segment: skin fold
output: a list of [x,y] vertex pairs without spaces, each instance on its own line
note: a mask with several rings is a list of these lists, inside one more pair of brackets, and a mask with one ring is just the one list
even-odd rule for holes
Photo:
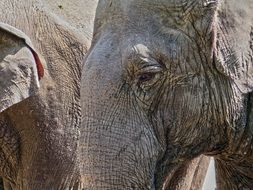
[[[28,94],[29,98],[0,112],[0,176],[3,176],[4,190],[49,190],[78,189],[80,176],[79,171],[79,161],[77,155],[80,122],[81,118],[80,101],[80,88],[81,62],[86,52],[89,45],[89,37],[80,34],[68,23],[52,13],[42,1],[38,0],[0,0],[0,21],[23,31],[30,40],[33,45],[44,58],[46,63],[42,63],[44,68],[44,76],[40,81],[40,88],[34,93]],[[20,46],[21,42],[16,42],[14,37],[10,37],[13,47]],[[15,48],[10,47],[9,55],[15,53]],[[13,66],[15,62],[9,61],[10,66]],[[39,76],[41,70],[37,67]],[[33,61],[38,61],[35,56]],[[26,49],[27,53],[33,54]],[[3,52],[1,52],[0,57],[3,56]]]
[[174,177],[183,173],[183,168],[200,155],[214,156],[215,160],[218,190],[230,190],[249,189],[253,188],[252,157],[252,103],[253,71],[252,67],[253,61],[253,0],[247,0],[242,3],[232,0],[222,0],[207,1],[203,0],[189,1],[157,0],[159,1],[143,0],[128,1],[124,0],[100,0],[97,7],[92,45],[84,61],[81,85],[81,97],[82,119],[80,144],[82,180],[83,189],[157,189],[188,189],[177,185],[181,183]]

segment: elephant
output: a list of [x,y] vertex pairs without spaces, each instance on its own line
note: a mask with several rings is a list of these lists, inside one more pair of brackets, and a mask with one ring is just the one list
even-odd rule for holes
[[[69,23],[67,17],[56,14],[41,0],[0,0],[0,7],[0,119],[0,172],[5,190],[48,190],[79,189],[80,174],[79,170],[78,149],[77,150],[81,117],[80,98],[80,81],[82,60],[90,44],[88,33],[81,33],[74,22]],[[79,15],[92,15],[95,10],[89,9]],[[88,3],[96,5],[96,1],[82,0],[82,4]],[[85,17],[81,20],[88,20],[93,18]],[[87,25],[88,30],[92,30],[92,26]]]
[[[63,2],[41,1],[37,0],[21,1],[5,0],[0,2],[0,48],[0,154],[0,175],[3,179],[4,190],[62,189],[81,189],[78,149],[78,144],[80,121],[80,79],[81,61],[90,43],[91,27],[96,0],[91,1],[87,0],[76,1],[72,10],[70,5]],[[183,176],[188,176],[187,180],[180,179],[183,186],[191,185],[194,190],[204,182],[202,177],[205,173],[209,159],[203,157],[193,161],[191,165],[182,169]],[[87,5],[87,12],[80,12],[83,8],[77,8],[78,4]],[[0,189],[3,189],[2,179],[0,181]],[[81,9],[73,14],[73,9]]]
[[97,190],[122,189],[147,189],[158,190],[185,189],[178,187],[179,182],[175,174],[181,175],[182,169],[201,155],[214,156],[217,184],[217,190],[230,190],[253,189],[253,132],[252,128],[253,98],[252,94],[253,86],[253,0],[240,1],[232,0],[190,0],[186,1],[164,0],[99,0],[94,23],[94,33],[90,49],[86,55],[82,69],[81,86],[81,108],[82,112],[80,144],[81,158],[81,173],[83,189]]

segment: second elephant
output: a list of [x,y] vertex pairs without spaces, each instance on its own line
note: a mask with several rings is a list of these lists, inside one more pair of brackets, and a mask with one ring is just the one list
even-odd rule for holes
[[[79,163],[77,157],[77,149],[81,114],[80,105],[80,88],[81,62],[89,44],[85,35],[82,35],[77,32],[67,23],[49,10],[43,1],[37,0],[20,1],[4,0],[0,2],[0,21],[7,24],[0,24],[0,91],[0,112],[0,174],[3,178],[5,190],[29,190],[78,189],[79,183]],[[43,75],[35,48],[44,56],[46,62],[40,61],[44,68],[44,75],[38,83],[38,79]],[[22,30],[26,35],[22,33],[18,30]]]

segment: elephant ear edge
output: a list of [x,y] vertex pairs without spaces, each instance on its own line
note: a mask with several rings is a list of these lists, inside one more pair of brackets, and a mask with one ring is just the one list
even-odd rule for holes
[[39,89],[39,81],[44,75],[43,63],[45,65],[45,61],[35,49],[32,44],[28,36],[19,30],[7,24],[0,22],[0,113],[11,106],[20,102],[31,96],[35,95]]
[[215,51],[214,49],[215,66],[218,70],[220,72],[232,80],[242,93],[247,93],[253,91],[253,15],[251,12],[253,8],[253,4],[252,0],[245,0],[244,4],[239,1],[233,0],[226,0],[220,4],[218,11],[217,18],[215,25]]
[[21,31],[7,24],[0,22],[0,29],[4,30],[17,37],[23,40],[28,47],[32,53],[34,57],[36,63],[37,69],[39,80],[41,80],[42,79],[44,75],[44,71],[43,64],[45,64],[45,60],[44,59],[35,49],[32,44],[31,40]]

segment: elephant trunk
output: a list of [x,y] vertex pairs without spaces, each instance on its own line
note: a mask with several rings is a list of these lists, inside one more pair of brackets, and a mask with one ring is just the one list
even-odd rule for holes
[[[80,145],[82,172],[82,189],[94,189],[98,190],[113,189],[152,189],[153,180],[153,176],[157,159],[159,154],[160,147],[149,125],[148,121],[138,108],[134,106],[132,101],[125,91],[126,86],[121,86],[119,91],[116,93],[107,89],[105,84],[99,89],[95,83],[90,83],[91,79],[83,79],[90,82],[83,84],[82,89],[82,121]],[[94,84],[92,87],[88,84]],[[88,73],[85,77],[89,77]]]

